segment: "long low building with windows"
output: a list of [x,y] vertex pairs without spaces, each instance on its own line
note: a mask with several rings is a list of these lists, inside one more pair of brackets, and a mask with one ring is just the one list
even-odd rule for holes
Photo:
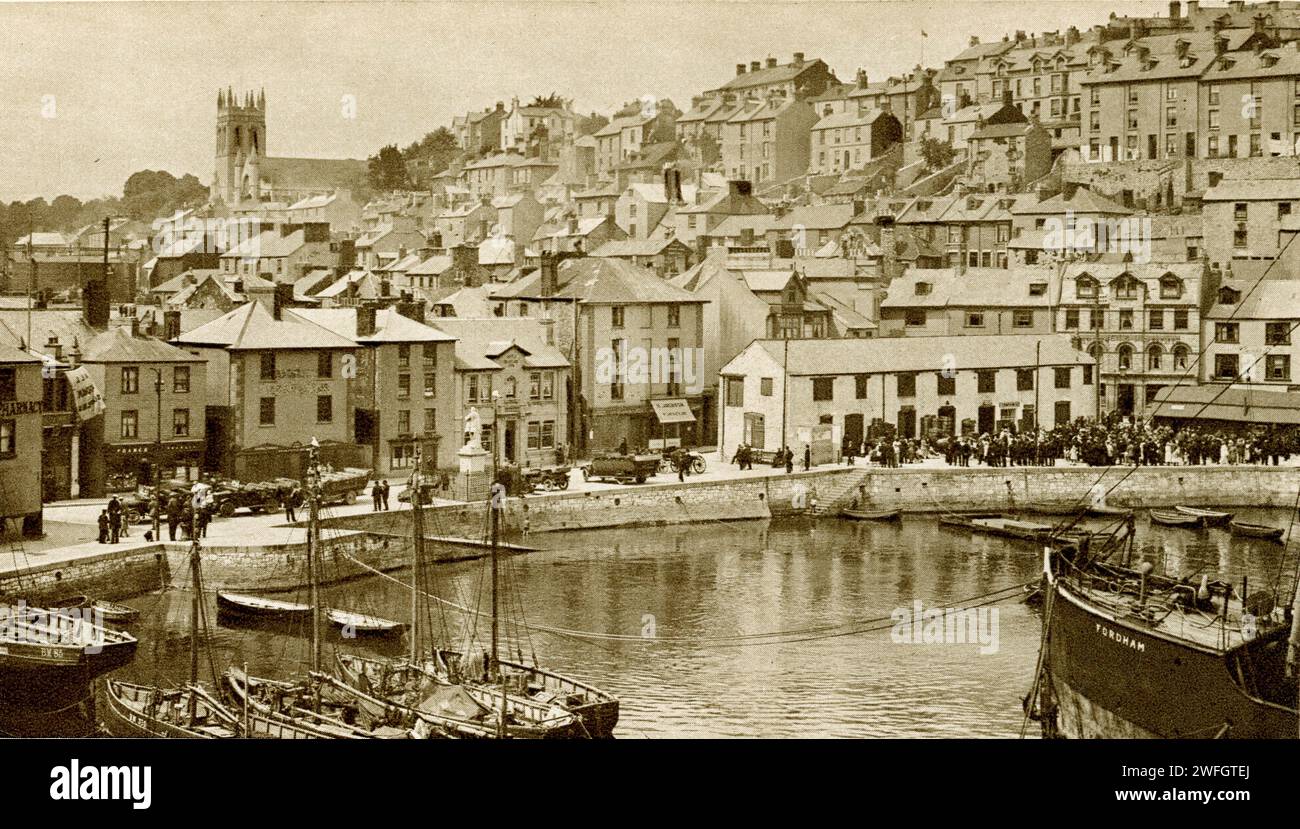
[[1065,334],[873,339],[756,340],[719,370],[723,397],[719,418],[719,447],[724,460],[729,460],[742,443],[767,452],[790,446],[798,457],[810,446],[815,464],[838,459],[845,437],[853,445],[890,433],[905,437],[994,433],[1003,429],[1050,428],[1096,411],[1095,361]]

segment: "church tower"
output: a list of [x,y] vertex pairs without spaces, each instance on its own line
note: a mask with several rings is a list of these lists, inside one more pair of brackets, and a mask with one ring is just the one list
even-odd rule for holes
[[215,166],[211,196],[212,201],[221,201],[231,205],[244,201],[257,199],[259,186],[259,161],[266,155],[266,107],[264,90],[257,93],[248,92],[239,100],[229,88],[218,92],[215,150]]

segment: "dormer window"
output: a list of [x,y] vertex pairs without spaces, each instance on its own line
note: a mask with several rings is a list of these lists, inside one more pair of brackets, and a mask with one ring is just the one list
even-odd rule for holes
[[1218,292],[1218,303],[1224,305],[1233,305],[1238,303],[1241,298],[1241,294],[1238,290],[1228,287],[1222,287]]
[[1137,280],[1128,273],[1124,273],[1115,279],[1111,285],[1114,295],[1118,299],[1136,299],[1138,294],[1139,285]]
[[1041,297],[1046,295],[1047,291],[1047,283],[1031,283],[1029,286],[1029,295],[1032,297]]
[[1096,279],[1086,273],[1078,277],[1076,281],[1076,296],[1086,298],[1094,298],[1098,296],[1099,288],[1099,284]]
[[917,282],[915,285],[915,295],[920,296],[930,295],[932,289],[932,284],[928,282]]
[[1169,272],[1160,278],[1160,297],[1163,299],[1177,299],[1181,297],[1183,291],[1182,282],[1179,278]]

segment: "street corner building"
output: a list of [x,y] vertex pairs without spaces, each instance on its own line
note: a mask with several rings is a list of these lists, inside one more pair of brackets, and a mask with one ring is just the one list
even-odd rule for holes
[[41,474],[43,392],[41,359],[18,349],[0,343],[0,537],[12,537],[20,534],[35,535],[41,533]]
[[956,336],[874,339],[756,340],[720,369],[723,402],[719,417],[719,448],[723,461],[730,459],[741,444],[766,452],[810,446],[814,463],[827,463],[840,457],[840,447],[891,435],[906,438],[991,434],[1001,431],[1053,427],[1094,411],[1097,391],[1094,360],[1063,334],[1036,335],[990,335],[976,339]]

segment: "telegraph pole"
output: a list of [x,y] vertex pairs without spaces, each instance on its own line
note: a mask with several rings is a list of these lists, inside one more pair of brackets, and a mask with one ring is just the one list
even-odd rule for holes
[[1102,374],[1103,350],[1101,342],[1101,328],[1104,323],[1100,301],[1100,283],[1095,287],[1093,315],[1091,321],[1093,327],[1096,354],[1095,369],[1095,422],[1100,424],[1102,397]]
[[156,438],[154,458],[154,488],[152,502],[152,525],[154,542],[160,541],[161,482],[162,444],[162,395],[163,383],[161,369],[153,368],[156,378],[155,382],[156,402]]

